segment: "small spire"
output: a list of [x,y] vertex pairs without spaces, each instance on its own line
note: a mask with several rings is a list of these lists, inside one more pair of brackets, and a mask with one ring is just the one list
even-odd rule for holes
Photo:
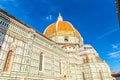
[[63,21],[63,19],[61,15],[61,13],[59,13],[58,20],[56,21]]
[[56,32],[58,28],[58,25],[59,21],[63,21],[63,19],[60,13],[59,14],[58,19],[56,23]]

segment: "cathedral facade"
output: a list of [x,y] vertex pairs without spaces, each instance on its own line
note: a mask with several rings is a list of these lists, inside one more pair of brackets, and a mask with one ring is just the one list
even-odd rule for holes
[[84,44],[83,38],[80,34],[71,23],[67,21],[63,21],[63,19],[61,15],[58,16],[58,20],[54,23],[48,26],[44,32],[43,34],[42,34],[31,28],[31,27],[17,19],[3,10],[1,8],[0,11],[0,80],[112,80],[110,69],[108,64],[100,58],[98,54],[92,46],[88,44]]

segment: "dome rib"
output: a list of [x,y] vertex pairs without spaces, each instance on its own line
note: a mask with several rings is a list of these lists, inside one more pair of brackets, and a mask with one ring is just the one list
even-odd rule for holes
[[56,21],[57,22],[50,25],[45,29],[44,34],[46,37],[50,38],[55,36],[59,36],[57,35],[62,36],[72,36],[80,38],[78,39],[82,41],[83,41],[83,39],[80,34],[73,26],[70,22],[66,21],[63,21],[62,17],[60,14],[58,17],[58,20]]
[[[60,32],[62,31],[63,32],[69,32],[73,33],[73,36],[75,36],[79,38],[81,41],[82,39],[82,38],[79,32],[74,28],[72,24],[67,21],[61,21],[54,23],[48,26],[44,32],[44,35],[49,38],[52,37],[50,36],[54,34],[54,36],[58,34],[55,33]],[[57,23],[57,27],[56,25]],[[66,34],[66,36],[67,36],[67,35]]]

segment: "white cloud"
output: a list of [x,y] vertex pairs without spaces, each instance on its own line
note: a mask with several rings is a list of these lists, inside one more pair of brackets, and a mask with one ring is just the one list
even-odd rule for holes
[[16,0],[2,0],[2,2],[14,2]]
[[112,44],[112,47],[113,49],[117,49],[118,47],[118,45]]
[[18,7],[21,1],[18,2],[17,0],[0,0],[0,6],[1,4],[0,8],[2,6],[3,9],[8,8],[8,5],[12,4],[12,6],[17,7]]
[[46,20],[52,20],[52,18],[53,20],[52,15],[48,15],[47,17],[46,15]]
[[114,51],[116,52],[112,52],[108,54],[111,58],[115,58],[120,57],[120,51]]
[[113,49],[119,49],[120,47],[120,42],[117,43],[113,44],[111,44],[111,45]]
[[115,32],[119,30],[119,29],[118,25],[114,25],[111,27],[109,28],[113,28],[112,29],[106,32],[97,38],[100,39],[101,39],[109,35],[110,35]]
[[118,29],[114,29],[110,31],[109,31],[98,37],[98,39],[101,39],[117,31],[118,31]]

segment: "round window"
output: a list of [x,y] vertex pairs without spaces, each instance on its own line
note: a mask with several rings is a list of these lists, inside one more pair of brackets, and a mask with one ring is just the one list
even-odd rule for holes
[[67,37],[66,39],[64,39],[65,42],[69,42],[68,41]]

